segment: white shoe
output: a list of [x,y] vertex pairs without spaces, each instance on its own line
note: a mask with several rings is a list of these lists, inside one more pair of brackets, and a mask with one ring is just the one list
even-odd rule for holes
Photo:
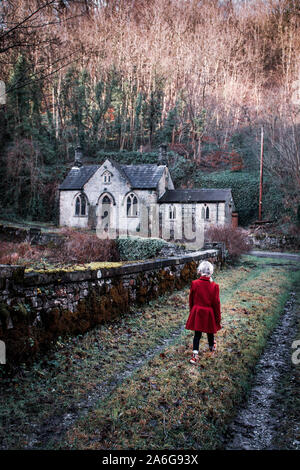
[[193,355],[189,362],[193,364],[196,364],[198,362],[199,358],[199,354],[197,353],[193,353]]

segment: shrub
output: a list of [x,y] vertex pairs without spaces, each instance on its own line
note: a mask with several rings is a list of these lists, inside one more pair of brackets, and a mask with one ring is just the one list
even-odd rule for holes
[[147,259],[155,257],[159,252],[166,244],[166,242],[160,239],[145,239],[136,237],[134,238],[121,238],[117,240],[117,244],[120,255],[120,260],[130,260]]
[[60,230],[65,239],[59,250],[53,250],[54,255],[58,261],[66,263],[88,263],[94,261],[119,261],[119,252],[115,241],[108,239],[99,239],[96,235],[85,233],[68,228]]
[[225,244],[229,259],[234,262],[238,260],[238,259],[243,253],[247,253],[251,248],[250,240],[246,231],[240,228],[236,228],[231,226],[218,226],[214,225],[209,228],[206,233],[206,237],[208,241],[215,242],[224,242]]
[[88,263],[94,261],[119,261],[119,252],[115,241],[107,239],[103,240],[99,239],[96,235],[76,231],[68,228],[60,230],[64,238],[62,244],[59,248],[55,247],[49,248],[42,246],[33,246],[26,242],[21,243],[5,242],[1,242],[0,249],[0,264],[21,264],[33,261],[38,261],[45,260],[54,262],[71,264],[72,263]]
[[5,242],[1,242],[0,249],[0,264],[17,264],[22,263],[22,260],[36,260],[41,258],[44,249],[36,246],[32,246],[27,242],[17,243],[11,242],[7,242],[3,241]]

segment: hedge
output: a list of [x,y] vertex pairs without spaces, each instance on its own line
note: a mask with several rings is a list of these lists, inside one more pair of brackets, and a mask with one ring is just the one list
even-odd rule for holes
[[[220,172],[204,173],[198,170],[194,179],[194,186],[204,188],[231,188],[233,197],[237,211],[239,215],[239,222],[242,226],[246,226],[258,218],[259,192],[259,176],[258,172],[232,172],[228,170]],[[270,177],[266,176],[264,178],[262,204],[263,214],[263,218],[268,219],[277,219],[282,215],[283,205],[283,200],[281,191]]]
[[152,258],[156,257],[160,250],[168,243],[163,240],[159,239],[145,239],[137,237],[131,237],[129,238],[120,238],[116,240],[117,245],[120,255],[120,260],[139,260]]

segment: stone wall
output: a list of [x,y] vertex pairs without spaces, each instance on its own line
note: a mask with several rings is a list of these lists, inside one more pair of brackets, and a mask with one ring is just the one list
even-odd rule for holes
[[0,224],[0,240],[10,242],[28,242],[32,244],[45,245],[49,244],[53,244],[57,246],[61,244],[63,240],[63,236],[58,233],[54,232],[44,232],[38,227],[31,227],[26,228],[6,225]]
[[37,272],[25,273],[24,267],[12,266],[0,266],[0,337],[6,344],[8,363],[13,364],[30,360],[38,353],[46,350],[54,339],[65,334],[79,334],[105,321],[117,318],[120,314],[128,311],[133,304],[141,304],[166,292],[181,288],[191,280],[196,278],[196,266],[201,259],[208,259],[219,266],[223,261],[221,250],[215,248],[199,252],[194,252],[181,257],[152,260],[140,263],[133,263],[116,268],[102,269],[91,269],[75,271]]
[[273,251],[279,251],[300,250],[300,237],[285,235],[275,235],[264,232],[261,232],[257,234],[249,234],[250,241],[254,249],[259,249]]

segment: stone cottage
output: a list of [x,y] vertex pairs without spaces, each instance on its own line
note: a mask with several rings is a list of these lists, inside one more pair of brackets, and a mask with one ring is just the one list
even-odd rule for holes
[[196,249],[203,247],[206,228],[213,224],[232,224],[233,213],[235,209],[234,203],[230,189],[175,189],[168,167],[159,159],[157,164],[124,165],[108,159],[101,165],[82,165],[81,154],[77,148],[74,165],[59,188],[60,194],[60,226],[64,226],[94,229],[100,238],[116,238],[122,236],[134,236],[162,238],[168,241],[182,243],[189,247]]

